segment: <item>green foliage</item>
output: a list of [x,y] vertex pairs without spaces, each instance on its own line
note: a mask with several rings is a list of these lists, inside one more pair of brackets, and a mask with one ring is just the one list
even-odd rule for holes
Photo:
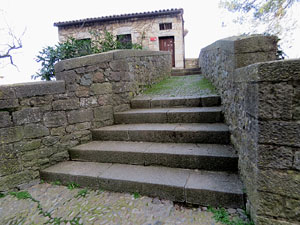
[[[237,17],[233,20],[237,23],[243,24],[247,19],[252,18],[253,27],[255,32],[255,28],[258,24],[262,24],[266,25],[265,31],[273,34],[278,35],[283,33],[283,25],[287,31],[288,30],[295,29],[294,25],[281,24],[280,22],[287,14],[289,10],[296,2],[300,2],[300,0],[263,0],[265,1],[257,0],[220,0],[220,7],[224,8],[233,13],[237,13]],[[291,18],[288,19],[291,20]]]
[[[232,219],[230,217],[227,211],[223,208],[217,209],[210,207],[208,207],[208,211],[212,212],[214,214],[213,217],[216,221],[216,222],[220,222],[227,225],[254,225],[254,223],[252,221],[250,222],[243,221],[242,219],[236,217]],[[248,217],[249,219],[249,215],[247,215]]]
[[288,8],[290,8],[295,2],[299,2],[299,0],[268,0],[264,1],[256,0],[224,0],[220,1],[220,6],[227,9],[228,11],[233,12],[238,12],[247,13],[251,12],[254,18],[260,20],[266,20],[271,17],[272,18],[282,18],[287,12]]
[[133,195],[134,199],[137,199],[141,197],[141,196],[138,192],[134,192]]
[[0,193],[0,198],[4,198],[6,195],[4,193]]
[[20,200],[21,199],[32,199],[32,196],[26,191],[23,191],[19,192],[10,192],[9,194],[16,197],[16,198]]
[[81,185],[74,183],[76,182],[71,182],[69,183],[68,183],[67,187],[69,190],[73,190],[73,189],[81,187],[79,186]]
[[55,77],[54,64],[61,60],[77,57],[83,56],[91,54],[98,53],[99,52],[98,48],[92,46],[90,40],[88,39],[81,40],[77,40],[73,38],[69,38],[66,42],[58,44],[54,46],[48,46],[42,49],[37,57],[36,61],[41,64],[41,68],[37,74],[32,76],[33,80],[40,77],[42,80],[46,80],[48,81]]
[[57,180],[58,181],[51,182],[52,185],[61,185],[61,182]]
[[86,197],[87,193],[88,195],[88,190],[86,189],[81,189],[83,190],[79,190],[77,196],[76,194],[77,199],[79,197]]
[[42,49],[36,59],[37,63],[41,63],[41,68],[36,74],[32,76],[33,80],[39,78],[49,81],[56,77],[55,76],[54,64],[62,60],[93,54],[119,49],[142,49],[142,45],[138,44],[125,44],[118,40],[114,35],[107,31],[102,32],[102,33],[91,31],[92,39],[86,39],[78,40],[74,38],[68,38],[66,42],[60,43],[54,46],[48,46]]

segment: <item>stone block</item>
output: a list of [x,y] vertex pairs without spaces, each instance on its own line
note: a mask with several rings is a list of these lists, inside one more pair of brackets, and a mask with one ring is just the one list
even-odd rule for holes
[[4,99],[16,98],[16,96],[12,85],[1,85],[0,88],[0,97],[1,101],[2,99],[6,100]]
[[94,109],[94,113],[95,121],[102,121],[109,120],[113,120],[113,107],[111,106],[101,106],[103,107],[99,107]]
[[284,218],[289,221],[295,221],[295,223],[299,223],[300,221],[300,200],[282,196],[276,194],[264,192],[260,192],[259,195],[259,200],[260,200],[257,207],[257,214],[260,215],[266,215],[270,217],[277,217]]
[[69,123],[72,124],[76,123],[89,122],[93,120],[93,113],[92,109],[82,109],[78,110],[74,110],[69,112],[67,112],[67,118]]
[[51,135],[58,136],[60,136],[66,134],[66,128],[64,127],[58,127],[56,128],[52,128],[51,131]]
[[258,139],[259,143],[264,144],[271,144],[284,145],[291,146],[300,147],[300,125],[299,123],[280,121],[272,121],[268,122],[266,121],[263,121],[259,122],[259,135]]
[[291,225],[291,223],[287,221],[285,221],[281,219],[275,219],[267,217],[261,216],[257,216],[256,218],[256,222],[257,224],[266,225]]
[[24,126],[24,137],[27,138],[34,138],[46,136],[50,133],[48,128],[40,124],[29,124]]
[[13,159],[5,159],[5,161],[4,163],[0,163],[0,176],[4,176],[21,172],[22,168],[20,162],[17,158]]
[[93,74],[93,80],[92,78],[93,82],[94,83],[100,83],[105,81],[103,72],[97,72]]
[[300,170],[300,151],[296,151],[295,153],[293,166],[294,166],[295,169]]
[[113,72],[114,71],[129,71],[129,67],[128,62],[127,62],[124,60],[114,60],[110,62],[109,65]]
[[14,87],[16,94],[17,97],[20,98],[38,96],[50,94],[57,94],[64,93],[65,91],[65,82],[63,81],[53,81],[51,82],[35,82],[19,84],[15,85]]
[[67,123],[66,113],[63,111],[59,111],[55,112],[49,112],[45,114],[43,120],[46,127],[57,127],[66,125]]
[[0,112],[0,128],[7,127],[8,127],[12,125],[12,120],[10,115],[9,112],[1,111]]
[[110,94],[105,94],[107,95],[102,95],[98,96],[98,100],[97,101],[99,106],[110,105],[112,104],[112,95]]
[[70,133],[81,130],[87,130],[91,128],[91,123],[89,122],[85,122],[83,123],[79,123],[74,125],[70,125],[66,127],[66,131],[69,133]]
[[52,103],[53,110],[59,110],[57,111],[63,110],[67,110],[78,109],[79,107],[79,100],[76,98],[71,98],[69,99],[61,100],[57,100]]
[[111,52],[104,52],[106,53],[102,53],[84,56],[70,59],[64,60],[61,61],[55,64],[55,70],[56,74],[59,72],[70,70],[76,68],[84,67],[86,66],[95,65],[107,62],[113,60],[113,53]]
[[76,96],[79,97],[89,97],[90,95],[90,87],[82,86],[78,86],[75,91]]
[[3,142],[0,146],[0,162],[5,161],[7,159],[16,159],[18,156],[18,150],[15,149],[13,144],[3,144]]
[[56,144],[59,140],[59,137],[55,136],[46,136],[48,137],[44,137],[42,140],[43,145],[48,146],[52,146]]
[[68,70],[70,71],[59,72],[55,74],[56,80],[61,80],[65,81],[66,84],[71,84],[78,83],[80,78],[80,76],[73,70]]
[[[278,38],[274,36],[252,35],[254,36],[249,36],[241,37],[243,36],[238,37],[234,40],[234,44],[235,52],[238,53],[249,53],[262,52],[275,51],[277,50],[277,46]],[[268,61],[270,60],[266,60],[264,61]]]
[[23,127],[18,126],[18,127],[1,128],[0,131],[0,143],[3,144],[15,142],[22,140],[22,139],[24,136],[24,131]]
[[258,148],[257,159],[257,163],[259,167],[268,168],[284,169],[288,169],[292,167],[293,161],[293,150],[291,147],[272,145],[259,145]]
[[85,108],[98,106],[98,101],[97,97],[90,97],[88,98],[80,98],[80,107]]
[[35,139],[31,141],[25,141],[19,142],[14,144],[14,149],[17,151],[24,152],[33,150],[39,148],[41,145],[41,140],[39,139]]
[[84,74],[80,79],[79,83],[81,84],[79,85],[86,86],[90,86],[93,82],[93,75],[89,73],[88,74]]
[[112,84],[110,83],[96,83],[91,85],[91,92],[96,95],[101,95],[108,94],[112,93]]
[[259,90],[258,97],[259,101],[258,105],[259,113],[259,118],[264,119],[272,119],[291,120],[292,118],[293,93],[293,86],[288,84],[285,81],[280,83],[271,84],[261,83],[258,86],[258,92]]
[[4,109],[15,108],[19,106],[19,104],[18,99],[7,99],[3,100],[0,100],[0,109]]
[[266,192],[270,192],[291,198],[299,198],[300,194],[300,189],[298,188],[300,184],[300,173],[299,171],[289,170],[285,171],[265,170],[260,170],[258,173],[258,190]]
[[32,123],[40,122],[42,119],[42,113],[40,109],[41,108],[35,107],[31,108],[25,108],[19,111],[13,112],[13,120],[16,125],[21,125],[25,124]]

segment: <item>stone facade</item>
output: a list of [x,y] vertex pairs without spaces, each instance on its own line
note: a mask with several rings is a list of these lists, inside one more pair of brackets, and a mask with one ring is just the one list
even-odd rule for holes
[[[175,50],[175,68],[184,68],[185,49],[184,48],[184,34],[183,9],[175,9],[173,10],[167,10],[144,13],[120,15],[120,16],[103,17],[91,19],[86,19],[75,21],[59,22],[55,24],[58,28],[59,41],[64,42],[69,36],[78,39],[94,39],[93,35],[91,35],[90,31],[102,32],[106,30],[116,36],[121,35],[131,34],[132,43],[142,44],[143,49],[147,50],[160,51],[159,43],[159,39],[163,37],[174,37]],[[165,23],[171,23],[172,28],[170,29],[160,30],[160,25]]]
[[256,224],[300,224],[300,178],[299,162],[300,142],[300,109],[300,60],[268,61],[276,58],[277,37],[253,36],[251,37],[235,37],[218,41],[201,50],[199,59],[203,73],[215,84],[222,98],[226,122],[230,126],[232,143],[239,153],[239,165],[240,173],[244,183],[248,201],[248,207]]
[[122,50],[77,58],[61,61],[55,65],[55,69],[57,81],[28,83],[12,85],[0,86],[0,192],[10,190],[39,177],[39,170],[69,158],[68,148],[91,140],[91,129],[113,124],[114,122],[113,112],[129,109],[130,100],[146,87],[171,75],[171,56],[169,52],[159,52],[136,50]]

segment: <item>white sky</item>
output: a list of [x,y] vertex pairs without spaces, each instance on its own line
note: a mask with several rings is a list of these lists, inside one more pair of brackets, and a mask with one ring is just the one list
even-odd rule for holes
[[[56,44],[58,40],[57,28],[53,26],[54,22],[103,16],[129,13],[142,12],[164,9],[177,8],[184,8],[184,13],[185,27],[189,32],[185,38],[186,58],[197,58],[201,49],[211,43],[219,39],[235,35],[237,31],[232,27],[222,27],[222,21],[228,21],[228,14],[218,8],[218,0],[197,1],[193,0],[151,0],[147,1],[135,0],[116,0],[112,1],[90,0],[79,1],[69,0],[53,0],[49,1],[33,0],[1,0],[0,9],[4,11],[4,14],[8,24],[12,27],[17,34],[21,34],[26,27],[26,31],[22,39],[23,44],[23,48],[14,55],[14,62],[18,66],[18,70],[14,67],[10,65],[0,69],[0,76],[5,77],[0,80],[0,84],[6,84],[32,81],[31,76],[37,71],[40,66],[35,62],[34,58],[43,47]],[[0,27],[4,22],[1,16]],[[300,40],[300,31],[297,39]],[[295,48],[300,49],[300,44]],[[0,37],[0,40],[4,37]],[[297,57],[300,57],[298,53]]]

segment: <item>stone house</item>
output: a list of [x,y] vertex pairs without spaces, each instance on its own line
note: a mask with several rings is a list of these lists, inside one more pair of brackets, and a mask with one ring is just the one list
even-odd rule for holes
[[148,12],[127,14],[101,17],[84,19],[54,23],[54,26],[58,27],[59,41],[64,42],[69,36],[78,39],[92,39],[91,31],[102,32],[105,30],[108,31],[124,42],[131,43],[141,44],[144,50],[153,50],[172,51],[172,66],[176,68],[184,68],[185,66],[184,28],[183,9],[170,9],[166,10],[163,10]]

